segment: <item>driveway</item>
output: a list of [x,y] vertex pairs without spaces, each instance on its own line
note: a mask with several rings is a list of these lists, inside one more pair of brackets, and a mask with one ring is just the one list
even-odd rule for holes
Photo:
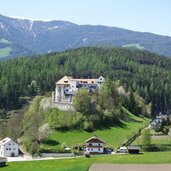
[[82,157],[83,156],[71,157],[42,157],[32,158],[32,157],[28,155],[29,156],[23,155],[25,156],[13,157],[7,157],[7,162],[11,162],[22,161],[29,161],[44,160],[50,160],[63,159],[78,158]]

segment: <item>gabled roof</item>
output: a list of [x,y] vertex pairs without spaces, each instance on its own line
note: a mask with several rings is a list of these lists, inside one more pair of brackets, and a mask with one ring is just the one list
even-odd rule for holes
[[85,141],[85,143],[93,142],[92,143],[94,142],[95,143],[105,143],[102,139],[98,138],[96,135]]
[[96,83],[100,80],[102,82],[104,82],[104,78],[102,76],[97,79],[94,78],[90,79],[82,79],[84,78],[80,79],[75,79],[69,76],[64,76],[64,77],[60,79],[60,80],[56,82],[56,84],[61,85],[68,85],[69,83],[69,81],[73,80],[74,81],[78,81],[80,85],[81,84],[98,84]]
[[72,80],[73,78],[69,76],[64,76],[64,77],[60,79],[60,80],[56,82],[56,84],[60,84],[67,85],[69,80]]
[[7,143],[11,141],[11,139],[7,137],[2,140],[0,142],[1,145],[5,145]]
[[101,76],[97,79],[100,81],[104,81],[104,77],[102,76]]
[[97,79],[75,79],[73,80],[79,81],[80,84],[97,84],[96,81],[97,83]]

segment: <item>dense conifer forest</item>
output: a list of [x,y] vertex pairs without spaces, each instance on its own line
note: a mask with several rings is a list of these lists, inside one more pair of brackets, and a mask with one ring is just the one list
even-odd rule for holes
[[171,108],[171,59],[152,53],[145,51],[122,48],[111,48],[89,47],[84,47],[63,52],[25,58],[20,58],[2,62],[0,64],[0,108],[8,109],[19,102],[19,97],[26,96],[33,96],[37,94],[43,94],[54,90],[56,81],[65,75],[69,75],[78,78],[96,78],[102,75],[104,78],[112,80],[120,80],[120,84],[123,85],[126,91],[131,90],[135,92],[144,98],[146,104],[152,101],[152,108],[153,114],[166,111]]

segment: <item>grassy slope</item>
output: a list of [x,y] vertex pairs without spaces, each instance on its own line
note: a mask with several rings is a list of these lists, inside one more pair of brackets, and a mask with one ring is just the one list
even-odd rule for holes
[[[139,155],[115,155],[97,156],[93,156],[90,158],[79,158],[65,159],[55,160],[39,161],[19,162],[14,162],[8,163],[8,167],[1,168],[1,171],[30,171],[31,168],[31,171],[87,171],[90,166],[94,163],[131,163],[142,164],[167,163],[171,163],[171,152],[158,152],[154,153],[150,152],[152,153],[146,153]],[[156,156],[160,156],[161,157],[156,157]]]
[[12,49],[9,47],[4,48],[0,49],[0,57],[4,57],[8,56],[10,52]]
[[[169,135],[165,135],[161,132],[156,133],[155,131],[151,130],[150,129],[151,137],[151,144],[158,145],[170,145],[171,143],[171,137]],[[141,145],[141,136],[137,138],[133,143],[133,145]]]
[[[130,118],[136,121],[134,122],[121,122],[123,123],[119,126],[114,127],[114,126],[107,129],[99,130],[96,131],[91,133],[85,131],[75,130],[62,132],[56,131],[54,130],[52,134],[49,139],[49,144],[43,144],[43,146],[42,147],[46,149],[61,149],[61,146],[63,142],[69,147],[71,147],[76,144],[82,146],[85,140],[86,140],[92,136],[96,135],[103,139],[106,143],[107,148],[108,147],[117,148],[126,140],[131,136],[137,132],[139,128],[141,128],[149,121],[148,119],[144,120],[141,118],[135,116],[130,113],[129,114],[128,113],[129,117]],[[143,121],[141,122],[136,122],[138,121]],[[57,142],[55,143],[50,143],[52,142]]]

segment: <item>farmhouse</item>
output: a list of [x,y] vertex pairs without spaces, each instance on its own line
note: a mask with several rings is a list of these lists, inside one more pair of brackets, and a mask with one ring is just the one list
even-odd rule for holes
[[105,142],[101,139],[96,136],[94,136],[89,139],[85,141],[85,153],[96,154],[103,154],[104,152],[104,146]]
[[0,156],[5,157],[17,157],[19,153],[19,149],[18,144],[17,144],[9,138],[8,137],[0,141]]
[[55,103],[60,103],[71,104],[72,102],[72,98],[75,93],[79,89],[83,88],[88,89],[89,92],[93,92],[95,89],[99,88],[102,83],[104,82],[104,79],[101,75],[99,78],[95,79],[75,79],[69,76],[64,76],[63,78],[56,82],[56,87],[54,92],[52,92],[52,102]]
[[163,124],[163,122],[168,120],[168,116],[166,115],[160,114],[157,116],[156,117],[150,124],[150,127],[155,130],[158,131],[156,130],[160,130]]

